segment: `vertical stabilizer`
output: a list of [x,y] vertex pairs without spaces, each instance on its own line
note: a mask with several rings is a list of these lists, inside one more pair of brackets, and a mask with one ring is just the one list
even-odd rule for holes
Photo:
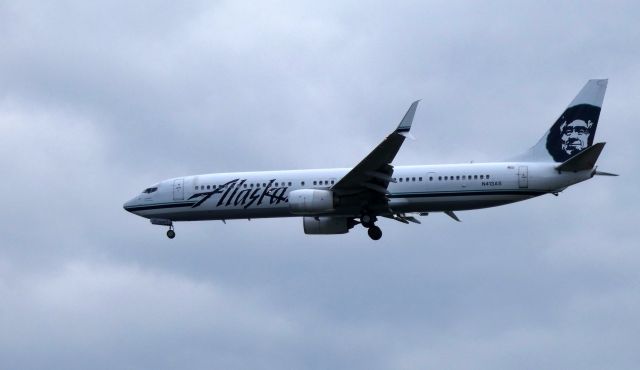
[[584,149],[590,147],[593,143],[608,80],[604,79],[589,80],[582,89],[552,126],[536,145],[523,154],[513,159],[520,161],[551,162],[564,162],[568,159]]

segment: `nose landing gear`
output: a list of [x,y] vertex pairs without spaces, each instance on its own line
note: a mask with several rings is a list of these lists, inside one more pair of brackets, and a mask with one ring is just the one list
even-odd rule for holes
[[166,234],[169,239],[171,239],[175,238],[175,233],[172,220],[166,219],[151,219],[150,222],[154,225],[168,226],[170,228],[169,229]]

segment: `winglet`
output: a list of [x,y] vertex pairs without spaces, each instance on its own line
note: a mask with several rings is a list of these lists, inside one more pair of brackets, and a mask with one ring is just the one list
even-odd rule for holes
[[416,110],[420,100],[414,101],[406,113],[395,131],[396,133],[403,134],[408,134],[412,124]]

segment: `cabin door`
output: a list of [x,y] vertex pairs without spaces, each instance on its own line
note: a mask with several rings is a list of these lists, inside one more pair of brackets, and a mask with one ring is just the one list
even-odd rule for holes
[[184,200],[184,179],[176,179],[175,181],[174,179],[173,190],[173,197],[174,201],[180,200]]

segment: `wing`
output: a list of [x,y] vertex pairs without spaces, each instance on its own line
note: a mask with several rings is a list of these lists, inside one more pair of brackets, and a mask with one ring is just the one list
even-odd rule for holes
[[332,190],[339,195],[347,195],[368,192],[383,196],[388,194],[387,188],[390,181],[392,182],[393,167],[391,164],[399,150],[405,139],[409,134],[411,126],[419,101],[413,102],[398,126],[391,134],[384,139],[381,143],[350,171],[332,187]]

